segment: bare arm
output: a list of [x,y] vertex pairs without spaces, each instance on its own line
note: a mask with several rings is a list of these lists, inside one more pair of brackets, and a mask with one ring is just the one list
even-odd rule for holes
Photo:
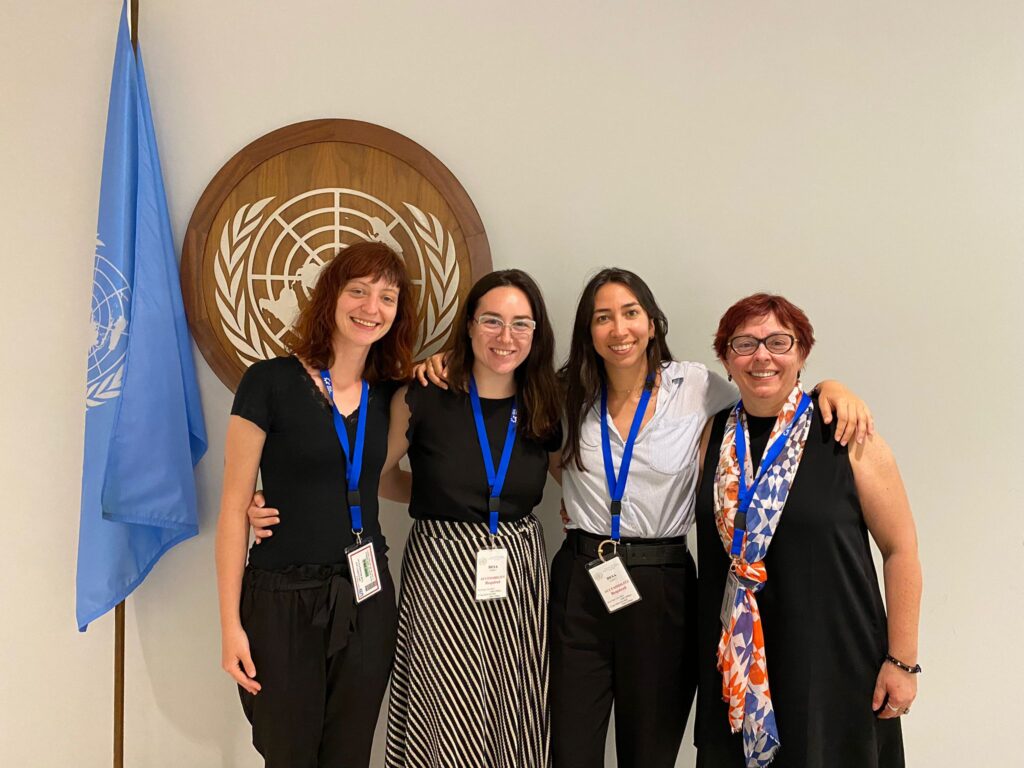
[[[849,453],[857,490],[867,526],[882,555],[884,582],[888,620],[888,653],[909,666],[918,662],[918,633],[922,580],[915,525],[908,500],[892,451],[877,433]],[[889,663],[883,663],[876,685],[873,707],[878,710],[887,694],[889,704],[899,709],[908,708],[916,696],[917,678]],[[892,717],[900,714],[888,708],[880,713],[879,717]]]
[[697,488],[699,491],[701,485],[706,453],[709,443],[713,420],[709,419],[704,426],[699,445],[698,458],[698,479]]
[[239,416],[232,415],[229,420],[225,448],[225,467],[220,512],[216,533],[215,550],[222,635],[222,664],[225,671],[250,693],[257,693],[261,687],[254,679],[256,671],[251,658],[247,637],[242,627],[239,612],[242,576],[244,571],[249,528],[246,512],[250,502],[258,471],[260,459],[266,435],[258,426]]
[[562,471],[561,462],[562,454],[560,449],[549,453],[548,471],[551,477],[560,485],[562,484]]
[[387,456],[380,476],[379,493],[383,498],[402,503],[409,503],[411,495],[412,474],[399,468],[400,459],[407,454],[409,446],[407,435],[411,413],[406,402],[407,386],[403,386],[393,395],[390,407],[390,419],[388,435],[388,447]]

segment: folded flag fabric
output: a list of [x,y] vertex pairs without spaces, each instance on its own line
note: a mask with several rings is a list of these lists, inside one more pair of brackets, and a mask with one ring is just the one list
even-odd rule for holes
[[129,34],[126,3],[122,10],[115,55],[104,149],[92,302],[92,336],[88,362],[86,419],[76,595],[77,620],[80,631],[131,594],[167,549],[199,532],[193,469],[206,450],[207,442],[149,101],[140,50],[133,49]]

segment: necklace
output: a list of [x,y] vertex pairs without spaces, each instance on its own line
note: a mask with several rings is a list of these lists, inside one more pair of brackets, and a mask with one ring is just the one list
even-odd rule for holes
[[[609,385],[609,392],[616,397],[635,397],[640,395],[646,387],[647,374],[645,373],[643,378],[632,386],[626,389],[617,389]],[[658,376],[652,386],[652,390],[658,383]]]

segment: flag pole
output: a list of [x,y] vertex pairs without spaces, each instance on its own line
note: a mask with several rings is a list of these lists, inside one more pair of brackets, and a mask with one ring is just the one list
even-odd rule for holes
[[[124,768],[125,762],[125,601],[121,600],[114,609],[114,768]],[[138,46],[138,0],[131,0],[128,4],[128,29],[131,36],[131,46],[134,51]]]
[[129,22],[130,36],[133,48],[137,47],[138,37],[138,10],[139,4],[138,0],[130,0],[129,7]]
[[115,608],[114,670],[114,729],[113,764],[114,768],[123,768],[124,726],[125,634],[125,601],[120,601]]

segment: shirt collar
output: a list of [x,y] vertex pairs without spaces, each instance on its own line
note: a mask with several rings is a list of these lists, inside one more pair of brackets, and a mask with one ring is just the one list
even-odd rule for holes
[[683,366],[674,361],[670,361],[661,371],[661,388],[669,392],[673,391],[679,387],[684,379]]

